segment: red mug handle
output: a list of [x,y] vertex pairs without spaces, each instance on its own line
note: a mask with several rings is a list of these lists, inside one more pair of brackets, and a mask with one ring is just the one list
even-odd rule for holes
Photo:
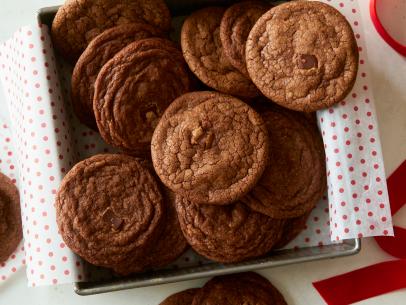
[[384,40],[394,49],[399,53],[404,56],[406,56],[406,45],[404,45],[392,38],[392,37],[386,30],[383,26],[381,22],[377,13],[377,9],[376,0],[370,0],[370,15],[373,23],[377,31]]

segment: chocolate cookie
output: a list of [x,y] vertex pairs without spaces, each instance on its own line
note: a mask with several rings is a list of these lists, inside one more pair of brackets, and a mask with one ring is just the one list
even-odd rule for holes
[[321,135],[311,122],[299,114],[283,109],[260,104],[256,105],[264,120],[268,129],[270,140],[270,157],[269,164],[258,184],[241,200],[252,209],[272,217],[281,219],[299,217],[312,210],[323,194],[327,185],[326,178],[325,155]]
[[120,154],[100,154],[82,161],[75,165],[64,178],[60,186],[56,199],[57,224],[61,235],[68,247],[77,254],[92,264],[112,268],[118,266],[130,258],[141,257],[145,252],[155,241],[160,230],[164,215],[162,196],[157,183],[147,168],[141,166],[140,162],[135,158]]
[[198,288],[192,288],[174,294],[168,297],[158,305],[191,305],[193,301],[193,299],[195,295],[199,290]]
[[250,32],[246,47],[246,58],[247,68],[252,80],[265,96],[279,104],[290,109],[309,112],[328,107],[344,99],[351,90],[356,78],[358,67],[358,50],[353,31],[344,16],[331,6],[317,1],[291,1],[274,7],[260,18]]
[[246,67],[245,50],[247,38],[250,31],[253,26],[260,17],[272,7],[270,5],[260,1],[248,1],[237,3],[229,7],[225,12],[222,18],[220,28],[220,37],[224,52],[229,62],[244,75],[249,78],[249,75]]
[[105,63],[126,46],[134,41],[155,36],[162,36],[162,33],[156,28],[144,23],[134,23],[130,24],[120,25],[105,31],[92,40],[78,60],[73,71],[71,83],[71,90],[73,110],[81,122],[93,129],[97,131],[97,126],[94,115],[93,108],[94,86],[97,76]]
[[101,135],[106,142],[133,154],[144,154],[149,151],[151,138],[155,127],[167,106],[177,97],[189,91],[191,86],[189,71],[181,53],[173,42],[165,39],[155,38],[149,38],[132,43],[126,47],[105,64],[98,76],[95,83],[95,91],[93,105],[97,124]]
[[260,213],[253,211],[240,202],[229,205],[222,206],[195,204],[177,195],[176,202],[176,207],[180,224],[183,232],[187,240],[194,250],[205,257],[218,262],[227,263],[244,261],[244,260],[261,256],[269,252],[280,238],[284,222],[283,220],[273,219]]
[[294,239],[305,229],[308,218],[309,218],[310,212],[309,212],[305,214],[305,215],[294,218],[286,219],[281,236],[281,237],[274,247],[276,249],[285,247],[290,242]]
[[11,254],[15,251],[23,237],[22,230],[21,215],[19,193],[16,187],[8,177],[1,173],[0,174],[0,263],[6,261]]
[[66,58],[73,61],[77,59],[92,39],[107,29],[119,25],[140,22],[146,23],[156,27],[163,31],[169,31],[171,20],[169,10],[163,0],[67,0],[58,10],[52,23],[51,34],[53,43],[58,52]]
[[287,305],[287,304],[280,292],[266,279],[258,274],[251,272],[242,273],[216,277],[207,282],[195,295],[192,305],[222,304],[233,305],[249,304],[262,305]]
[[146,258],[148,268],[149,267],[162,267],[172,262],[185,252],[189,245],[183,235],[177,215],[176,209],[175,196],[170,190],[164,188],[164,199],[166,211],[165,221],[160,235],[163,236],[157,242],[151,252],[149,252]]
[[261,176],[267,164],[269,151],[268,136],[265,125],[260,116],[250,106],[231,96],[215,92],[202,91],[185,94],[178,98],[168,107],[157,126],[152,137],[151,146],[152,159],[154,167],[162,182],[174,192],[183,196],[195,203],[218,204],[228,204],[243,196],[254,186]]
[[185,252],[188,247],[188,243],[184,237],[179,222],[175,206],[175,195],[169,190],[163,187],[162,187],[164,196],[165,212],[165,217],[159,236],[161,236],[144,256],[137,258],[133,261],[124,262],[121,266],[115,267],[115,271],[120,274],[124,274],[124,275],[136,272],[141,272],[148,269],[162,267],[172,262]]
[[181,44],[184,57],[193,73],[205,84],[210,87],[221,92],[242,97],[254,97],[258,95],[259,91],[250,80],[231,65],[225,55],[220,39],[220,25],[225,9],[218,7],[208,7],[195,12],[188,16],[182,27],[181,34]]

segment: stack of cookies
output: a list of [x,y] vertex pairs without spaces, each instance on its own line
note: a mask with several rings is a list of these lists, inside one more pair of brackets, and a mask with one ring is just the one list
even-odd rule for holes
[[218,304],[226,304],[235,305],[244,304],[267,305],[288,305],[282,295],[269,281],[258,274],[250,272],[236,274],[216,277],[211,279],[201,288],[192,288],[174,294],[168,297],[158,305],[195,305]]
[[294,1],[271,8],[269,4],[257,1],[239,2],[229,8],[209,7],[193,13],[184,22],[181,33],[181,43],[184,57],[193,73],[206,85],[218,91],[247,99],[262,95],[282,106],[293,110],[310,112],[328,107],[344,99],[354,85],[358,68],[358,50],[353,31],[344,16],[327,4],[315,1]]
[[155,126],[166,107],[177,97],[192,90],[192,78],[179,47],[167,38],[171,25],[169,9],[163,0],[129,0],[68,0],[58,11],[54,19],[51,32],[54,46],[63,57],[75,64],[72,76],[71,89],[72,107],[80,122],[97,131],[107,143],[133,155],[148,155],[151,136]]
[[63,180],[56,199],[57,220],[61,235],[71,249],[90,263],[110,268],[123,275],[164,266],[182,254],[189,245],[199,254],[211,260],[224,263],[239,262],[263,256],[276,248],[283,247],[301,232],[310,213],[325,191],[326,183],[325,155],[322,140],[313,116],[305,113],[328,107],[342,100],[351,89],[356,77],[358,56],[354,35],[346,19],[335,9],[320,2],[295,1],[272,7],[265,2],[251,1],[238,3],[228,8],[210,7],[194,12],[186,18],[181,29],[180,48],[166,37],[170,22],[169,11],[163,1],[123,0],[69,0],[58,11],[52,26],[52,36],[58,53],[75,63],[72,79],[72,106],[81,122],[98,131],[107,143],[120,149],[123,153],[97,155],[76,164]]
[[326,182],[324,152],[321,138],[313,122],[298,113],[294,113],[262,100],[251,102],[252,107],[232,96],[210,91],[200,91],[185,94],[175,100],[166,110],[158,124],[152,137],[151,152],[154,168],[161,181],[176,194],[176,207],[181,228],[186,239],[196,252],[217,262],[237,262],[264,255],[277,246],[282,247],[293,238],[303,229],[308,215],[325,191]]

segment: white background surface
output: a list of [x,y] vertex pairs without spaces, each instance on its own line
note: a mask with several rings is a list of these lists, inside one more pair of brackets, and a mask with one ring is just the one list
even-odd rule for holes
[[[369,18],[368,5],[368,0],[359,0],[365,25],[369,60],[372,76],[373,88],[376,104],[386,169],[386,173],[390,174],[406,157],[406,59],[395,52],[378,36]],[[0,304],[16,305],[21,304],[39,305],[54,304],[62,305],[69,304],[81,305],[86,304],[111,305],[154,305],[158,303],[171,293],[188,288],[202,285],[206,279],[147,288],[143,288],[88,297],[76,296],[71,285],[36,288],[26,288],[25,270],[20,270],[17,274],[0,287]],[[325,304],[311,283],[332,276],[348,271],[392,258],[381,251],[372,239],[364,239],[361,253],[355,256],[339,259],[315,262],[263,270],[260,273],[268,277],[283,293],[289,305],[314,305]],[[35,16],[38,8],[60,4],[61,0],[0,0],[0,41],[8,39],[19,26],[35,22]],[[406,305],[406,289],[357,303],[365,305]],[[406,211],[404,207],[395,218],[395,224],[406,227]],[[0,92],[0,100],[4,96]]]

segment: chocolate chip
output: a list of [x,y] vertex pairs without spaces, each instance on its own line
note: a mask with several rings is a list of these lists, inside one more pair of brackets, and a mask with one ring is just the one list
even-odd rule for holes
[[146,106],[144,109],[141,110],[142,119],[147,122],[151,122],[152,121],[158,117],[157,113],[158,113],[157,105],[155,104],[154,104]]
[[314,55],[304,54],[300,54],[298,58],[298,67],[301,69],[310,69],[314,67],[317,67],[318,62],[316,57]]
[[200,140],[204,133],[204,132],[201,126],[199,126],[199,127],[193,130],[192,131],[191,144],[198,144],[199,142],[199,138]]
[[207,149],[211,148],[214,138],[214,134],[210,131],[206,132],[200,125],[198,128],[194,129],[191,133],[191,144],[194,145],[198,144]]
[[208,149],[212,147],[212,145],[214,138],[214,134],[210,132],[211,133],[208,133],[206,138],[205,141],[205,148]]
[[110,224],[115,230],[118,230],[122,224],[123,223],[123,219],[119,217],[109,208],[104,212],[102,217],[105,222]]
[[116,217],[112,217],[111,219],[111,223],[114,229],[117,230],[120,228],[123,222],[123,219]]

